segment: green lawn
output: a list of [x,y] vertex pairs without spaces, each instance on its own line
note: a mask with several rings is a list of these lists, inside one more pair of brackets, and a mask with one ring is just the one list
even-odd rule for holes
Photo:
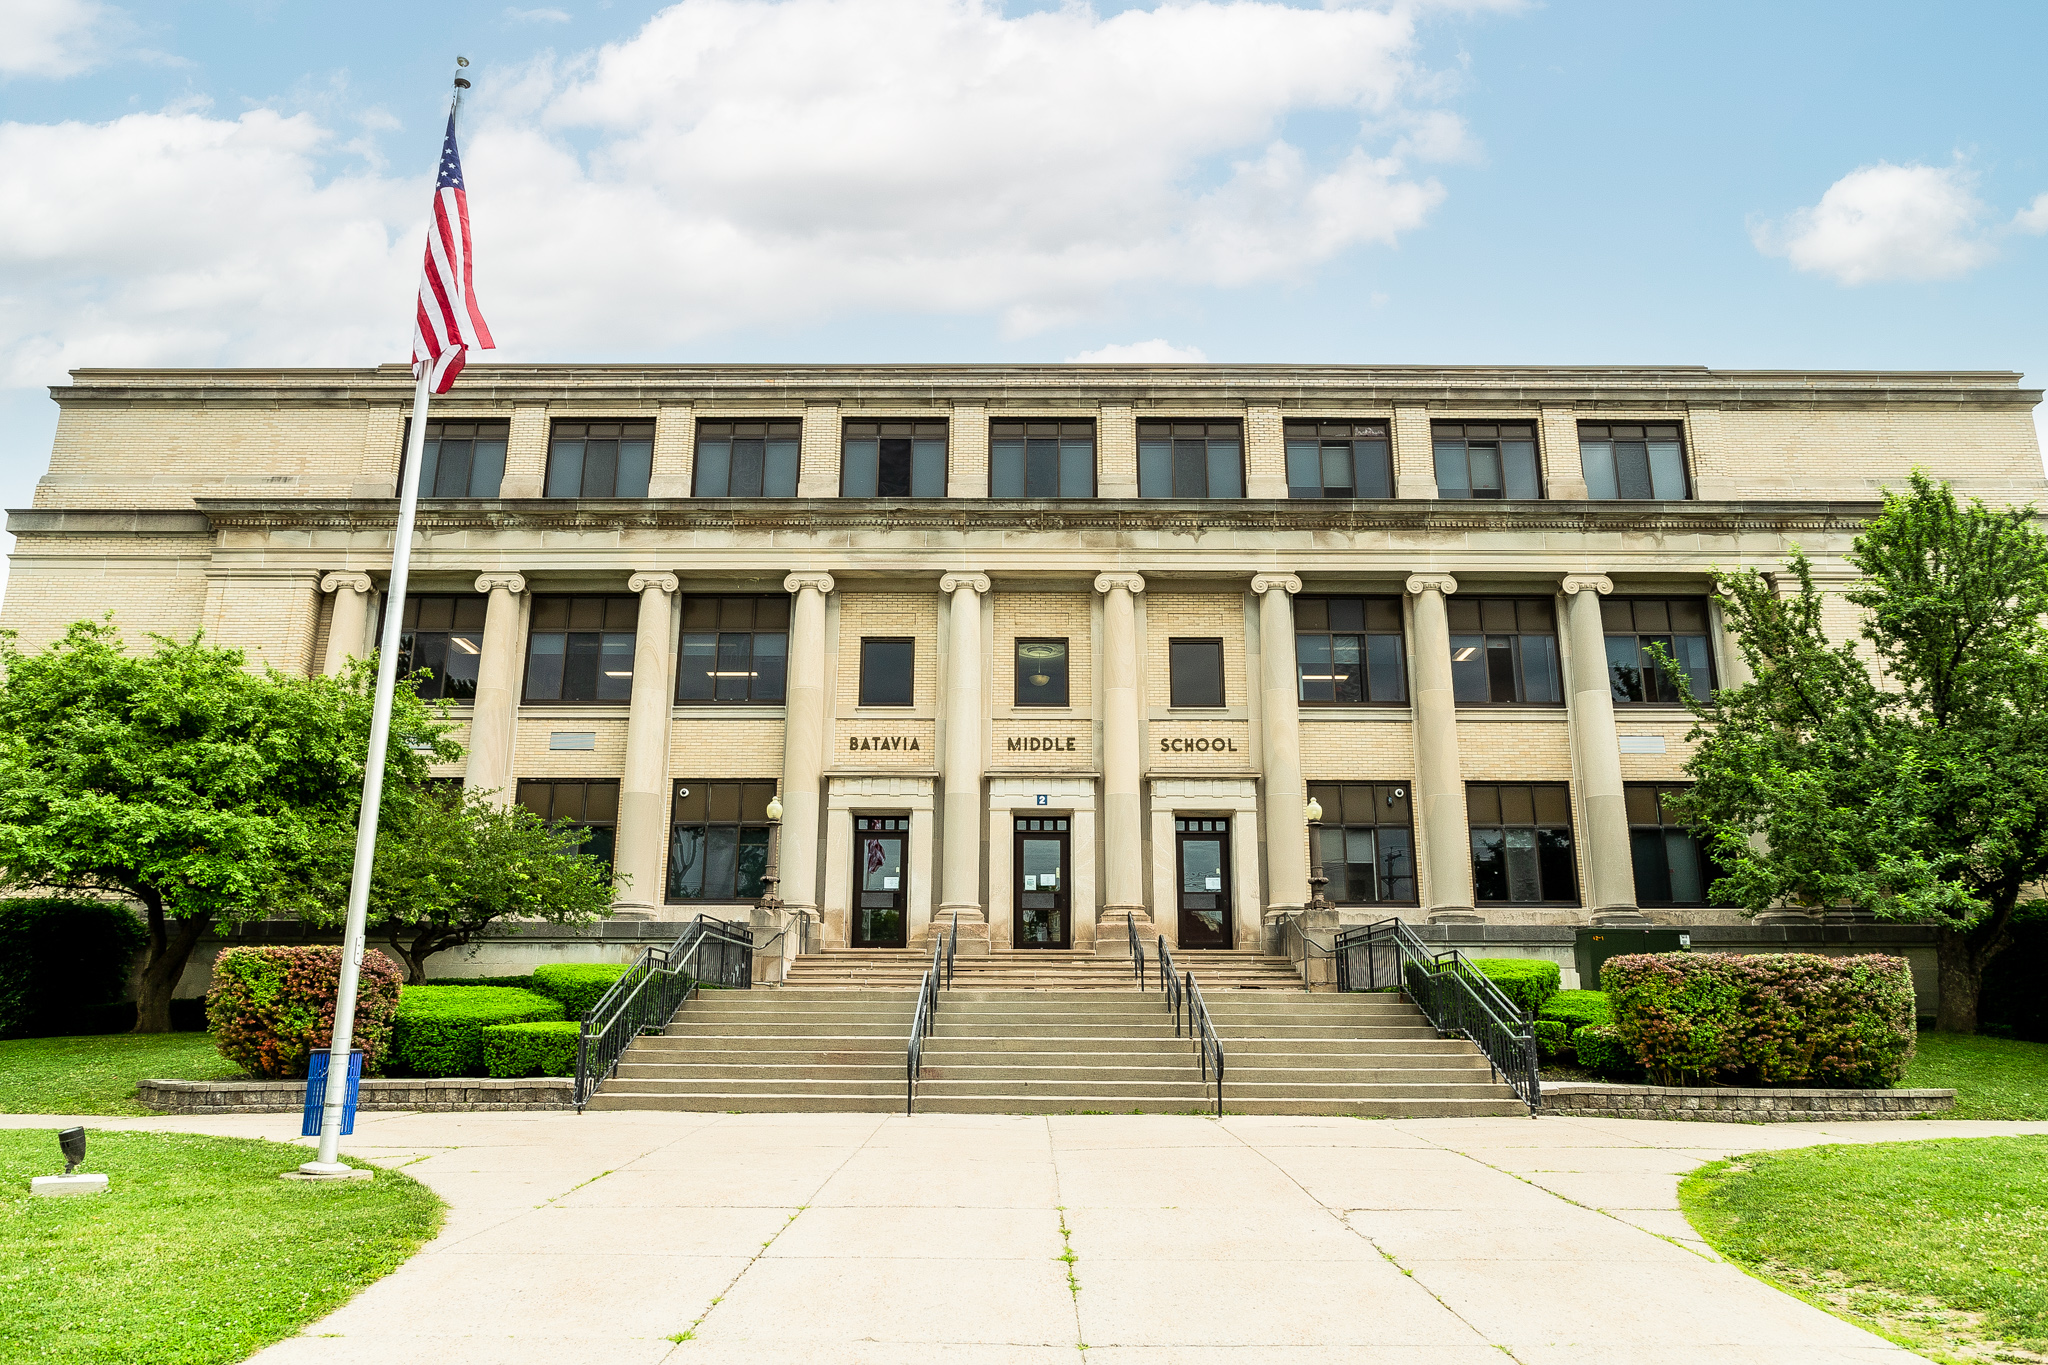
[[1932,1358],[1946,1362],[2023,1359],[2003,1347],[2048,1352],[2048,1137],[2007,1137],[1825,1147],[1757,1154],[1702,1167],[1680,1183],[1680,1201],[1690,1221],[1716,1250],[1756,1275]]
[[1949,1033],[1923,1032],[1918,1035],[1916,1053],[1901,1084],[1907,1088],[1954,1088],[1957,1092],[1956,1108],[1931,1117],[1949,1119],[2048,1121],[2048,1044]]
[[31,1198],[29,1177],[62,1171],[53,1129],[0,1131],[0,1360],[62,1360],[80,1365],[202,1365],[238,1361],[330,1311],[410,1256],[441,1224],[441,1202],[426,1188],[397,1172],[379,1171],[371,1181],[307,1184],[277,1178],[307,1158],[307,1151],[282,1144],[181,1134],[89,1132],[87,1170],[108,1174],[112,1190],[102,1197]]
[[0,1114],[144,1115],[153,1112],[136,1103],[136,1082],[142,1078],[221,1079],[241,1074],[237,1067],[217,1054],[211,1034],[198,1032],[149,1035],[126,1034],[0,1041]]

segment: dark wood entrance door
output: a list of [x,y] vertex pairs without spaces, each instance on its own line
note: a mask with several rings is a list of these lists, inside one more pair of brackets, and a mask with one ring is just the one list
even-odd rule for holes
[[1231,908],[1231,884],[1228,818],[1175,818],[1178,874],[1179,948],[1228,948],[1234,947]]
[[1016,817],[1013,869],[1014,921],[1013,943],[1016,948],[1067,948],[1071,946],[1070,883],[1070,822],[1068,817]]
[[906,849],[909,820],[905,817],[862,817],[855,817],[855,880],[858,888],[849,932],[850,946],[860,948],[907,946],[907,902]]

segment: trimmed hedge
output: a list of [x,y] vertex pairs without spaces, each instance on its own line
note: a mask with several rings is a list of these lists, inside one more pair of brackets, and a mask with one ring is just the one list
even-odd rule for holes
[[416,986],[407,988],[399,999],[393,1034],[393,1056],[397,1065],[413,1075],[437,1077],[482,1076],[485,1059],[482,1032],[488,1026],[563,1019],[562,1005],[533,992],[505,987],[458,987]]
[[1499,987],[1509,999],[1532,1015],[1539,1014],[1548,1000],[1559,991],[1562,974],[1557,963],[1545,959],[1527,958],[1470,958],[1472,965]]
[[1629,1078],[1638,1070],[1614,1027],[1591,1025],[1575,1031],[1570,1038],[1579,1066],[1597,1074],[1613,1078]]
[[[280,1079],[305,1077],[310,1053],[327,1047],[332,1036],[341,960],[340,947],[279,947],[230,947],[217,956],[206,1001],[207,1017],[221,1055],[257,1076]],[[364,1074],[378,1074],[390,1048],[403,971],[381,952],[369,949],[361,963],[351,1046],[364,1051]]]
[[[106,1006],[118,1007],[126,988],[130,963],[146,937],[141,922],[125,903],[67,898],[15,898],[0,900],[0,1038],[57,1035],[101,1031],[85,1025],[88,1015]],[[128,1028],[133,1025],[133,1005],[129,1005]]]
[[630,969],[624,964],[564,963],[538,966],[533,973],[534,990],[561,1003],[566,1018],[576,1021],[585,1017],[617,980]]
[[572,1076],[575,1072],[581,1024],[572,1021],[555,1020],[487,1026],[481,1030],[486,1074],[492,1077],[511,1078],[534,1076]]
[[1555,993],[1539,1013],[1539,1019],[1561,1022],[1569,1034],[1585,1026],[1612,1026],[1612,1010],[1606,992],[1597,990],[1568,990]]
[[1538,1020],[1533,1025],[1534,1036],[1540,1061],[1547,1062],[1559,1060],[1567,1051],[1567,1030],[1563,1023],[1550,1020]]
[[1829,957],[1811,954],[1725,955],[1678,953],[1625,955],[1608,960],[1601,974],[1615,1014],[1614,1031],[1630,1057],[1665,1084],[1726,1077],[1756,1084],[1872,1089],[1896,1086],[1913,1054],[1916,1034],[1912,977],[1905,958],[1883,955]]
[[473,987],[492,986],[517,988],[531,991],[535,989],[534,978],[530,973],[522,975],[444,978],[428,978],[423,984],[430,986],[460,986]]

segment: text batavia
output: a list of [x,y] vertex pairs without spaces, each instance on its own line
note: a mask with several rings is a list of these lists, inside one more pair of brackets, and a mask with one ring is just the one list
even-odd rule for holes
[[912,736],[854,736],[849,738],[849,751],[887,750],[904,751],[917,751],[921,749],[919,738]]

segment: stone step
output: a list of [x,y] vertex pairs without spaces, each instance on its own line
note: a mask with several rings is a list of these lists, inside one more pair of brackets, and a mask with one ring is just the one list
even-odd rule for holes
[[[847,1096],[777,1093],[706,1093],[690,1095],[659,1095],[609,1089],[591,1098],[590,1109],[690,1112],[902,1113],[905,1107],[902,1091],[890,1096]],[[1213,1090],[1198,1099],[1134,1100],[1126,1096],[1037,1097],[960,1094],[926,1095],[920,1087],[917,1112],[980,1114],[1213,1114]],[[1341,1115],[1365,1118],[1429,1118],[1527,1115],[1526,1107],[1514,1100],[1429,1098],[1360,1100],[1340,1102],[1324,1099],[1253,1099],[1241,1105],[1230,1099],[1226,1088],[1225,1114],[1310,1115]]]

